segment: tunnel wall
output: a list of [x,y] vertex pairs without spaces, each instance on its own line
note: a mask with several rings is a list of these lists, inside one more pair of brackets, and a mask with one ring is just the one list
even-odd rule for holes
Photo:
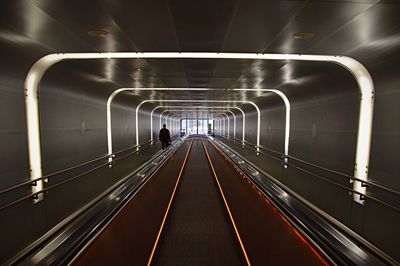
[[[65,169],[107,155],[106,117],[106,100],[116,85],[111,83],[86,78],[64,66],[56,66],[43,79],[40,92],[40,113],[42,148],[42,162],[44,175]],[[44,199],[34,205],[31,197],[0,211],[0,234],[3,240],[0,244],[0,263],[37,238],[121,179],[133,171],[159,149],[157,145],[150,147],[146,147],[138,153],[129,154],[125,152],[121,155],[128,155],[114,164],[111,169],[107,164],[107,158],[80,168],[49,177],[46,187],[56,186],[44,194]],[[2,110],[0,117],[2,121],[0,144],[3,149],[0,171],[0,190],[30,179],[27,149],[23,84],[26,72],[22,71],[17,75],[8,75],[0,80],[0,103]],[[136,145],[135,132],[135,108],[139,101],[137,96],[121,95],[115,98],[112,107],[112,125],[114,152]],[[149,111],[149,105],[140,111],[139,132],[142,144],[150,140]],[[1,205],[11,202],[31,193],[31,186],[27,185],[0,196]],[[97,167],[96,171],[89,171]]]

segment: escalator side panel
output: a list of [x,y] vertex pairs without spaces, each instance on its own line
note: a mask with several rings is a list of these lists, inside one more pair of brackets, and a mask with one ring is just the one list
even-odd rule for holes
[[189,146],[189,142],[187,140],[175,153],[149,180],[110,223],[99,235],[82,253],[74,262],[74,265],[113,265],[130,264],[145,265],[150,254],[152,246],[157,235],[161,222],[175,183],[186,152]]
[[249,255],[254,265],[325,265],[327,264],[306,241],[272,205],[268,201],[252,184],[245,176],[241,176],[232,163],[226,158],[207,140],[205,143],[213,163],[236,223],[238,227],[243,241]]

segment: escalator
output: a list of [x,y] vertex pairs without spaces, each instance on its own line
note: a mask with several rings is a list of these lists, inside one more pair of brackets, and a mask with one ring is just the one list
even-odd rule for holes
[[385,260],[334,228],[327,222],[307,208],[240,156],[216,140],[199,136],[194,136],[173,145],[150,160],[123,184],[108,195],[91,209],[69,225],[54,237],[14,261],[26,265],[40,264],[46,265],[207,265],[385,265]]
[[155,265],[171,265],[175,263],[183,265],[208,265],[212,264],[225,265],[240,265],[244,263],[245,259],[237,238],[226,214],[225,206],[221,199],[204,149],[201,140],[194,139],[186,164],[181,176],[180,181],[173,199],[173,204],[169,212],[160,240],[155,246],[155,256],[150,261]]
[[[264,200],[260,201],[259,196],[247,182],[243,183],[240,173],[228,164],[207,139],[193,138],[185,143],[186,154],[182,160],[183,150],[178,151],[175,160],[183,163],[179,171],[175,172],[174,186],[169,182],[163,187],[172,192],[168,201],[158,198],[152,204],[148,193],[143,190],[133,201],[144,209],[151,208],[150,212],[158,213],[159,228],[155,229],[154,220],[144,220],[142,225],[137,225],[135,210],[130,207],[130,214],[122,214],[94,241],[92,245],[75,260],[75,264],[80,265],[95,264],[101,262],[156,265],[224,265],[279,264],[300,263],[306,265],[323,265],[327,263],[310,245],[306,245],[295,230],[288,225]],[[162,171],[171,166],[167,165],[150,180],[170,180]],[[162,220],[155,202],[160,203],[164,208]],[[146,185],[148,190],[158,190],[155,182]],[[124,215],[126,222],[131,221],[131,226],[118,222]],[[149,244],[150,238],[154,242]],[[140,243],[142,248],[136,247]],[[131,235],[132,230],[135,236]]]

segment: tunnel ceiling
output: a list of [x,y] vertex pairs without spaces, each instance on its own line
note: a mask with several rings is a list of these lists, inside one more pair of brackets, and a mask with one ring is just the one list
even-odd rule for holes
[[[400,1],[345,0],[313,1],[232,1],[222,0],[186,1],[182,0],[160,1],[105,0],[101,1],[5,0],[0,3],[0,48],[2,52],[2,72],[22,79],[31,65],[42,56],[56,52],[93,52],[150,51],[213,52],[295,53],[339,55],[346,55],[356,58],[368,67],[396,56],[400,41]],[[65,78],[66,73],[75,73],[85,80],[99,83],[111,91],[121,87],[181,87],[218,88],[222,90],[197,92],[149,92],[139,91],[131,93],[145,99],[206,99],[259,100],[264,97],[270,93],[226,91],[227,88],[250,88],[279,89],[285,92],[290,98],[303,93],[315,93],[309,84],[320,81],[335,87],[339,91],[356,86],[349,73],[341,67],[324,63],[282,61],[170,59],[130,60],[112,60],[63,61],[47,74],[54,79]],[[308,39],[295,39],[297,32],[311,32],[314,36]],[[100,29],[109,33],[102,37],[91,36],[87,32]]]

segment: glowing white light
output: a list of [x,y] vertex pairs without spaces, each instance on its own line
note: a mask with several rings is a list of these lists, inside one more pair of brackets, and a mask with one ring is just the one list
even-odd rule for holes
[[[357,61],[352,58],[341,56],[319,55],[283,54],[265,54],[243,53],[210,53],[150,52],[113,52],[109,53],[65,53],[51,54],[43,57],[36,62],[31,68],[26,78],[25,85],[26,120],[33,119],[34,123],[27,121],[29,158],[31,174],[31,180],[40,177],[41,171],[40,136],[39,114],[37,96],[40,81],[45,72],[53,65],[63,60],[119,58],[163,58],[214,59],[281,60],[316,61],[334,63],[342,66],[351,72],[357,81],[361,95],[359,127],[358,128],[357,146],[355,168],[355,177],[366,180],[368,176],[368,168],[372,127],[373,108],[374,100],[373,98],[374,88],[371,76],[365,67]],[[354,188],[359,189],[355,181]],[[136,134],[137,144],[139,139],[138,134]],[[367,153],[361,156],[362,151]],[[367,169],[358,169],[365,166]],[[138,113],[136,113],[136,122],[138,117]],[[259,141],[256,147],[259,148]],[[38,116],[34,119],[32,116]]]
[[234,119],[233,132],[233,137],[235,141],[236,138],[236,116],[232,111],[228,110],[227,112],[231,113]]
[[274,89],[233,89],[231,90],[238,91],[254,91],[271,92],[277,94],[283,101],[285,105],[286,112],[285,123],[285,142],[284,147],[285,161],[287,164],[287,157],[289,154],[290,131],[290,124],[291,106],[289,100],[286,95],[282,92],[278,90]]
[[[121,88],[114,91],[110,96],[107,102],[107,136],[108,150],[108,154],[110,154],[109,160],[111,163],[112,157],[111,155],[113,151],[112,146],[112,139],[111,116],[111,104],[114,98],[120,93],[126,91],[199,91],[220,90],[224,90],[217,88]],[[258,91],[271,92],[276,94],[280,96],[284,102],[286,107],[286,115],[285,138],[285,155],[288,156],[289,143],[290,125],[290,104],[288,99],[285,94],[278,90],[272,89],[228,89],[226,90],[241,91]],[[243,119],[242,136],[242,142],[244,145],[245,139],[245,115],[242,109],[236,107],[242,114]],[[153,132],[153,114],[157,107],[151,111],[151,116],[150,127],[151,137],[150,141],[154,143]],[[287,157],[285,157],[285,161],[287,162]],[[161,127],[161,121],[160,123],[160,129]],[[234,133],[235,135],[236,131],[235,129]],[[234,124],[236,123],[234,119]]]
[[[260,126],[261,122],[260,115],[261,115],[260,110],[257,105],[253,102],[249,101],[224,100],[166,100],[157,99],[153,100],[145,100],[139,103],[136,109],[135,116],[136,114],[136,140],[137,146],[139,149],[139,143],[138,124],[138,120],[140,107],[144,104],[148,102],[183,102],[188,103],[186,102],[195,103],[239,103],[250,104],[255,107],[255,108],[257,112],[257,147],[257,152],[259,152],[260,140]],[[245,124],[245,119],[244,122]]]
[[[229,116],[227,114],[223,113],[220,115],[224,115],[226,117],[228,126],[227,132],[227,136],[229,140],[230,135],[229,131],[230,133],[230,125]],[[224,122],[225,124],[225,119]]]
[[[240,108],[236,106],[191,106],[186,108],[199,109],[217,109],[221,108],[228,109],[234,109],[232,108],[239,110],[242,114],[243,119],[242,128],[243,133],[242,134],[242,142],[246,141],[245,140],[245,115],[244,111]],[[153,133],[154,135],[153,128],[153,115],[156,110],[160,108],[184,108],[181,106],[172,106],[160,105],[162,106],[157,106],[151,111],[150,120],[151,130],[150,128],[151,136],[151,142],[153,142]],[[234,117],[234,128],[236,128],[236,117],[233,113]],[[160,126],[161,128],[161,123]]]
[[[166,112],[174,112],[178,111],[182,112],[183,111],[187,113],[188,112],[192,112],[197,114],[197,112],[199,112],[189,108],[195,108],[193,107],[188,107],[184,109],[170,109],[163,111],[160,115],[160,123],[161,121],[162,115]],[[217,107],[210,107],[210,109],[217,109]],[[222,113],[219,115],[226,115],[224,116],[228,117],[226,114]],[[230,111],[227,112],[231,112],[234,116],[234,113]],[[228,129],[229,127],[229,120],[228,122]],[[171,118],[174,116],[178,116],[177,115],[173,115]],[[226,109],[228,107],[222,107]],[[167,117],[170,115],[172,114],[168,114]],[[228,138],[229,136],[229,131],[228,133]],[[168,106],[166,107],[170,107],[172,106]],[[180,107],[182,106],[177,106]]]

